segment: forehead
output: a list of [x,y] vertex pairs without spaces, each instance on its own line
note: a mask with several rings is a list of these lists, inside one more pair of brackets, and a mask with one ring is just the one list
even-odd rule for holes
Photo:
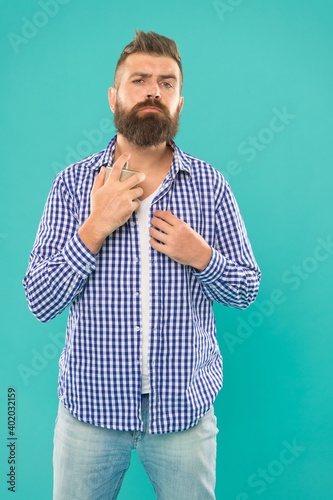
[[129,78],[134,73],[139,73],[148,74],[154,76],[169,75],[173,75],[179,83],[181,79],[180,70],[176,61],[170,57],[152,54],[140,53],[135,53],[128,56],[120,68],[118,77],[123,78]]

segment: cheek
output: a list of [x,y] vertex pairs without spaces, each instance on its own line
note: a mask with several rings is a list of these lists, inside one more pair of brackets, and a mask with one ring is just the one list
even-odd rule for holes
[[134,104],[133,103],[132,97],[127,94],[126,93],[126,97],[123,93],[118,93],[116,103],[118,107],[119,108],[123,110],[129,112],[127,111],[131,110]]
[[180,113],[180,108],[181,110],[179,103],[179,101],[177,101],[173,103],[170,106],[170,111],[172,115],[173,116]]
[[139,102],[141,102],[145,100],[146,96],[144,89],[139,87],[137,88],[131,89],[131,91],[126,92],[126,95],[122,95],[120,99],[120,102],[123,107],[128,110],[130,109]]
[[171,110],[174,112],[179,111],[181,108],[182,100],[178,93],[176,95],[174,94],[166,97],[168,101],[170,110]]

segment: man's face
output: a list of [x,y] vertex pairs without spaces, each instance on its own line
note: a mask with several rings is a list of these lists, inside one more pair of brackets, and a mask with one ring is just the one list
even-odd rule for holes
[[109,98],[110,106],[114,114],[115,125],[119,133],[123,135],[127,140],[138,147],[146,148],[170,141],[177,133],[179,121],[179,115],[183,105],[183,99],[180,95],[181,76],[178,64],[172,58],[161,56],[139,53],[129,55],[117,72],[115,86],[109,89]]

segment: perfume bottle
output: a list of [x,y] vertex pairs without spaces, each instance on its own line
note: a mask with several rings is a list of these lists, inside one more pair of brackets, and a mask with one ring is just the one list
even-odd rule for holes
[[[137,170],[133,170],[128,168],[129,163],[130,162],[126,161],[122,169],[121,173],[120,180],[123,181],[138,172]],[[105,183],[110,174],[112,167],[112,166],[108,164],[106,168],[105,181],[104,181]]]

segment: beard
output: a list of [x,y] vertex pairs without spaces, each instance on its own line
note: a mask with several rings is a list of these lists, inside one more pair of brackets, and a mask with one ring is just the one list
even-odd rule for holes
[[[172,117],[167,107],[158,101],[147,99],[146,101],[138,103],[129,111],[125,110],[122,104],[117,101],[115,105],[114,116],[114,122],[117,130],[121,134],[131,143],[136,146],[142,148],[147,148],[158,145],[165,142],[169,142],[174,138],[178,131],[180,111],[178,109]],[[156,107],[162,112],[144,112],[144,115],[140,116],[139,111],[148,106]]]

